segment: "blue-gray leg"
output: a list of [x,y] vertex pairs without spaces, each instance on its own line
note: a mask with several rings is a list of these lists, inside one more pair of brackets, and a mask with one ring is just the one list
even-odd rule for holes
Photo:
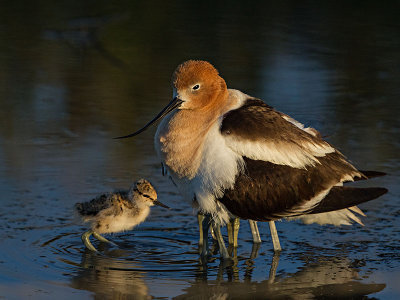
[[202,240],[201,247],[202,247],[201,254],[202,257],[206,257],[209,253],[208,248],[208,233],[210,225],[211,220],[211,216],[209,215],[203,215],[203,217],[201,229]]
[[212,225],[217,242],[218,242],[221,258],[225,259],[230,259],[230,257],[226,248],[221,232],[220,225],[215,223],[216,222],[212,221]]
[[274,251],[276,252],[280,252],[282,249],[280,245],[278,234],[276,228],[274,221],[269,221],[269,225],[271,233],[272,242],[273,242]]
[[202,247],[204,239],[203,236],[203,221],[205,217],[204,214],[203,214],[199,212],[197,215],[199,230],[199,250]]
[[257,222],[252,220],[249,220],[249,224],[250,226],[253,239],[253,243],[261,243],[261,240],[257,224]]

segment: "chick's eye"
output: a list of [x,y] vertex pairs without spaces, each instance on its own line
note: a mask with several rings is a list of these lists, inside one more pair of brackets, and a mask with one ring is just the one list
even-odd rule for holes
[[194,90],[198,90],[200,87],[200,85],[198,84],[195,85],[191,88]]

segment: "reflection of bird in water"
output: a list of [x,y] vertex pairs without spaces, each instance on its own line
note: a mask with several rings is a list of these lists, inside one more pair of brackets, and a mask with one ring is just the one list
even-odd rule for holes
[[[251,276],[251,270],[247,270],[242,281],[239,277],[239,269],[235,278],[229,278],[228,268],[223,268],[227,273],[227,279],[224,279],[223,274],[217,274],[216,280],[211,280],[209,276],[202,275],[202,269],[203,264],[199,264],[200,272],[197,272],[197,281],[190,287],[185,289],[183,294],[173,299],[245,299],[249,298],[254,299],[314,299],[318,298],[343,299],[369,299],[364,297],[370,294],[379,292],[385,288],[386,284],[366,283],[359,281],[359,276],[356,270],[347,258],[333,257],[323,257],[313,258],[307,257],[304,265],[295,273],[276,275],[276,270],[279,259],[279,255],[275,254],[272,261],[269,275],[266,274],[267,279],[262,281],[252,281]],[[242,267],[252,269],[252,261],[255,258],[256,254],[252,253],[253,258],[249,258]]]
[[88,202],[80,203],[75,204],[75,208],[84,221],[91,223],[91,230],[89,230],[82,235],[82,240],[87,248],[93,251],[97,251],[95,247],[90,242],[89,238],[91,235],[103,242],[113,243],[101,236],[103,234],[119,232],[129,230],[146,219],[150,212],[150,206],[157,205],[167,208],[170,208],[157,200],[157,194],[151,183],[143,178],[136,183],[127,191],[120,191],[112,193],[104,194]]
[[[307,128],[289,116],[276,110],[260,100],[233,89],[228,89],[225,81],[211,64],[205,61],[190,60],[178,66],[172,78],[174,98],[155,118],[137,132],[119,138],[126,138],[139,134],[158,120],[164,118],[159,124],[155,139],[156,150],[166,170],[184,197],[191,202],[194,198],[200,211],[206,215],[203,221],[203,257],[208,254],[207,235],[211,223],[218,242],[222,258],[229,258],[220,230],[220,225],[226,223],[233,217],[252,220],[273,222],[283,218],[289,219],[300,218],[306,223],[332,224],[336,225],[349,224],[353,221],[361,222],[355,213],[364,214],[355,205],[377,198],[388,191],[384,188],[366,188],[344,187],[343,183],[360,179],[365,179],[384,174],[377,172],[363,172],[358,170],[337,150],[322,138],[319,132],[312,128]],[[272,230],[273,240],[278,241],[278,234]],[[279,243],[274,243],[275,250],[279,250]]]
[[84,252],[82,255],[81,267],[78,271],[76,276],[71,279],[71,288],[89,291],[94,293],[92,297],[94,299],[153,299],[149,293],[149,288],[144,279],[145,273],[140,271],[141,266],[129,260],[116,257],[94,255],[93,252]]

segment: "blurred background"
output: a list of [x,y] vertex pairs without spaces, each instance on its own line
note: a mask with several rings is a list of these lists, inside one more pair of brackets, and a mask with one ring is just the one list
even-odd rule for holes
[[[399,298],[400,262],[400,154],[400,1],[394,1],[304,1],[265,1],[246,3],[242,1],[201,2],[195,1],[1,1],[0,9],[0,296],[8,299],[35,298],[134,298],[141,299],[171,297],[198,299],[210,298],[283,297],[289,298],[344,297]],[[263,243],[254,256],[248,223],[242,220],[235,266],[221,266],[217,253],[206,266],[198,262],[197,221],[189,203],[183,202],[172,184],[162,176],[153,146],[154,128],[133,139],[113,141],[113,137],[133,132],[147,122],[171,100],[170,77],[177,65],[188,59],[204,59],[214,64],[229,86],[259,98],[308,126],[316,128],[359,168],[386,171],[388,175],[363,185],[388,187],[388,194],[361,207],[368,217],[363,219],[365,226],[335,227],[283,222],[277,225],[283,249],[273,283],[269,275],[273,253],[267,224],[260,224]],[[117,188],[127,188],[140,177],[148,178],[157,188],[160,200],[172,207],[171,211],[154,208],[148,221],[133,231],[111,236],[120,248],[103,248],[100,255],[86,252],[79,238],[84,228],[73,215],[73,204]]]

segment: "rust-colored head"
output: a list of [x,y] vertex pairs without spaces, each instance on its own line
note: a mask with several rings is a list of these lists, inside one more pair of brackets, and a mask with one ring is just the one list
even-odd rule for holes
[[226,84],[223,78],[218,75],[218,71],[209,63],[205,61],[189,60],[178,66],[173,75],[172,81],[173,87],[174,99],[154,118],[142,128],[131,134],[119,137],[116,139],[133,137],[144,131],[157,121],[161,119],[166,115],[176,109],[193,110],[201,110],[206,112],[211,111],[217,111],[216,109],[219,105],[223,106],[223,102],[228,99],[228,92]]
[[174,91],[174,97],[176,97],[183,101],[179,108],[182,109],[194,109],[206,107],[219,99],[226,97],[227,93],[227,87],[223,78],[219,76],[218,72],[208,61],[193,60],[189,60],[178,66],[173,75],[172,79],[172,83]]

